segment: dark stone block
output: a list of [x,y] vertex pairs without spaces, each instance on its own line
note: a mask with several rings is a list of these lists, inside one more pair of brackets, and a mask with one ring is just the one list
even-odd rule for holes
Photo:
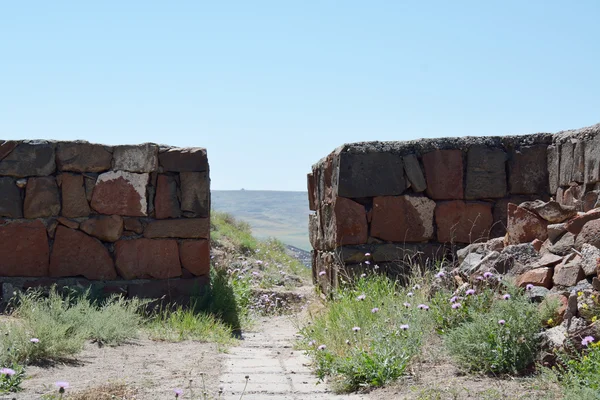
[[512,194],[527,194],[546,195],[549,191],[549,183],[547,163],[547,147],[544,143],[540,145],[524,146],[511,150],[509,161],[509,192]]
[[380,196],[399,195],[403,193],[406,188],[402,156],[390,153],[381,152],[363,153],[352,153],[342,152],[339,156],[339,178],[337,192],[339,197],[354,198]]
[[14,179],[9,177],[0,177],[0,217],[17,218],[23,218],[23,203],[19,189],[16,185]]
[[465,196],[466,199],[475,199],[500,198],[506,196],[506,172],[505,163],[507,156],[505,152],[498,148],[493,148],[477,145],[470,147],[467,156],[467,166]]
[[15,177],[42,176],[51,175],[56,170],[54,144],[46,142],[28,142],[26,143],[21,143],[14,148],[0,163],[0,175],[5,175]]

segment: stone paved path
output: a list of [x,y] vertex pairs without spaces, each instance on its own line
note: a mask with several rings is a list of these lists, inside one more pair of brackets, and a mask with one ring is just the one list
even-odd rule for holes
[[245,376],[249,375],[249,380],[242,400],[297,400],[308,399],[312,400],[369,399],[367,395],[335,395],[322,383],[317,386],[317,379],[311,372],[308,366],[309,360],[302,352],[294,349],[293,344],[296,337],[296,328],[289,317],[262,318],[257,325],[259,329],[255,332],[246,332],[241,346],[230,348],[229,353],[224,356],[223,373],[220,378],[220,385],[223,389],[223,400],[239,400],[246,382]]

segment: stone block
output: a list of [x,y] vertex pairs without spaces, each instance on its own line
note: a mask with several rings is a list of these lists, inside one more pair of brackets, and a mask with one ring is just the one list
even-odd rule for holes
[[107,147],[99,144],[93,144],[85,142],[62,142],[57,144],[56,153],[56,163],[59,171],[84,172],[103,172],[111,169],[112,158],[112,154]]
[[553,277],[553,281],[555,285],[566,287],[574,286],[581,280],[585,278],[585,274],[581,266],[581,258],[577,255],[571,255],[564,258],[562,263],[558,264],[555,268]]
[[60,224],[65,226],[71,229],[79,229],[79,222],[71,220],[67,218],[63,217],[58,217],[56,221],[57,222]]
[[491,207],[491,203],[477,202],[451,201],[445,202],[438,202],[435,212],[435,218],[437,226],[437,238],[439,243],[473,243],[489,237],[489,233],[493,222]]
[[313,249],[320,250],[324,249],[322,240],[322,236],[320,232],[319,225],[318,214],[309,214],[309,221],[308,225],[309,235],[309,240]]
[[575,207],[578,211],[583,211],[583,200],[585,189],[584,185],[573,184],[565,190],[564,189],[562,205],[571,206]]
[[581,266],[586,276],[598,276],[598,268],[600,257],[600,249],[590,244],[584,243],[581,248],[581,257],[582,259]]
[[582,141],[578,141],[574,143],[573,156],[573,174],[570,181],[574,182],[583,183],[584,181],[584,169],[585,171],[584,153],[585,143]]
[[11,277],[18,276],[26,277],[43,276],[48,276],[49,256],[49,248],[46,228],[40,220],[36,221],[17,222],[0,226],[0,276],[7,276]]
[[559,175],[560,155],[560,147],[556,145],[551,145],[547,147],[547,163],[549,182],[549,187],[550,193],[553,197],[555,195],[559,186],[560,179]]
[[570,218],[574,217],[577,213],[577,210],[572,206],[563,205],[557,202],[552,200],[548,202],[545,202],[541,200],[535,200],[522,203],[519,206],[533,212],[543,219],[552,224],[555,224],[563,222]]
[[465,198],[473,200],[477,199],[498,198],[503,198],[506,194],[506,183],[507,185],[505,163],[507,156],[504,151],[498,148],[491,148],[487,146],[479,145],[474,145],[469,148],[467,155],[467,168],[466,177]]
[[503,199],[499,199],[494,203],[493,210],[493,216],[494,222],[490,234],[491,237],[501,237],[505,236],[506,232],[508,209],[508,203],[519,204],[523,202],[531,200],[534,196],[522,195],[515,195]]
[[553,281],[553,268],[546,267],[539,268],[530,270],[519,276],[516,282],[517,286],[524,287],[529,284],[536,286],[542,286],[549,289],[552,287]]
[[462,154],[461,150],[436,150],[423,155],[422,159],[424,166],[427,184],[426,192],[431,199],[438,200],[444,200],[463,199],[463,167]]
[[424,174],[417,157],[415,154],[410,154],[403,157],[404,170],[407,178],[413,191],[418,193],[425,191],[427,186]]
[[208,217],[210,213],[210,184],[208,174],[208,172],[180,172],[181,198],[181,209],[185,217]]
[[84,179],[82,175],[76,175],[67,173],[59,175],[59,184],[61,188],[62,200],[62,207],[61,214],[65,217],[69,218],[86,217],[90,214],[90,209],[86,194],[84,183]]
[[59,215],[61,209],[59,191],[54,176],[49,177],[29,178],[27,182],[25,199],[24,204],[24,216],[29,219],[50,217]]
[[80,224],[80,229],[89,235],[106,242],[116,242],[121,236],[123,232],[123,217],[116,215],[109,216],[102,216],[88,219]]
[[210,244],[208,240],[184,240],[179,243],[180,260],[183,267],[196,276],[208,275],[210,271]]
[[337,186],[337,195],[341,197],[352,198],[361,198],[365,197],[399,195],[403,193],[406,188],[406,181],[404,177],[404,172],[402,156],[387,152],[375,152],[354,154],[347,152],[343,152],[339,154],[339,172]]
[[122,171],[110,171],[99,175],[92,194],[91,207],[97,212],[101,214],[129,216],[147,216],[147,207],[146,186],[148,182],[149,175],[146,173],[140,174]]
[[19,143],[16,141],[12,141],[8,140],[10,141],[0,141],[0,161],[4,159],[7,156],[16,148]]
[[89,174],[85,174],[87,175],[84,175],[84,183],[86,198],[88,202],[88,204],[91,203],[92,198],[93,194],[93,190],[95,186],[97,180],[97,176],[90,176]]
[[202,148],[172,148],[165,151],[161,151],[159,155],[159,163],[165,172],[203,172],[209,170],[206,149]]
[[584,225],[588,222],[593,220],[600,219],[600,209],[595,209],[586,213],[578,215],[566,223],[565,227],[567,231],[571,232],[575,235],[578,235],[581,231]]
[[326,227],[326,231],[324,235],[334,247],[345,245],[354,245],[366,243],[368,238],[368,227],[366,215],[366,210],[364,206],[356,202],[346,198],[338,197],[332,207],[332,217],[328,219],[329,223]]
[[538,145],[524,146],[510,150],[509,161],[509,192],[512,194],[530,194],[534,195],[547,194],[549,191],[549,183],[547,163],[547,145]]
[[587,185],[595,183],[600,182],[600,134],[596,134],[596,136],[588,140],[584,150],[584,158],[585,162],[584,175],[584,183]]
[[210,280],[207,275],[202,276],[190,279],[168,279],[130,283],[128,286],[128,298],[145,298],[156,299],[163,298],[170,303],[188,303],[191,297],[196,297],[202,295],[208,287]]
[[0,175],[16,177],[45,176],[53,174],[56,168],[54,144],[45,142],[30,142],[28,143],[20,143],[7,155],[0,162]]
[[536,238],[544,242],[547,238],[547,222],[532,212],[526,209],[511,203],[508,205],[507,228],[507,244],[515,244],[531,242]]
[[132,279],[144,278],[165,279],[178,277],[182,274],[177,240],[170,240],[132,239],[134,240],[120,240],[115,245],[115,262],[117,270],[120,276],[127,280]]
[[185,218],[183,219],[174,219],[150,221],[144,230],[144,237],[151,239],[160,238],[172,238],[195,239],[208,239],[210,234],[210,224],[208,218]]
[[434,233],[433,220],[436,203],[425,196],[415,195],[404,195],[402,196],[389,196],[375,197],[373,200],[373,215],[371,225],[371,236],[387,241],[398,242],[420,242],[429,240],[434,237]]
[[547,226],[547,228],[548,238],[553,242],[562,235],[567,232],[566,227],[566,223],[562,223],[558,224],[551,224]]
[[9,177],[0,177],[0,217],[17,218],[23,218],[23,202],[20,189],[18,188],[14,179]]
[[125,218],[124,221],[124,229],[127,231],[135,232],[137,234],[142,234],[143,232],[143,226],[139,219],[135,218]]
[[568,232],[563,235],[557,240],[549,245],[546,246],[547,250],[552,253],[563,256],[569,253],[575,245],[575,235],[569,232]]
[[559,182],[559,186],[568,186],[572,181],[573,174],[574,168],[574,156],[573,156],[575,144],[570,140],[560,144],[560,159]]
[[318,210],[317,209],[316,192],[315,177],[313,173],[309,173],[308,175],[307,173],[307,184],[308,196],[309,210],[314,211]]
[[577,237],[574,244],[577,249],[581,249],[584,243],[592,245],[600,249],[600,219],[596,219],[588,222],[584,225]]
[[147,173],[159,170],[158,169],[158,146],[154,144],[146,143],[145,144],[135,145],[131,145],[115,146],[113,152],[113,170],[120,171],[124,171],[136,173]]
[[181,217],[181,212],[177,189],[177,183],[174,176],[159,174],[157,180],[156,192],[154,202],[155,217],[158,219],[177,218]]
[[600,205],[598,201],[600,198],[600,191],[598,190],[593,190],[595,191],[590,191],[584,194],[584,195],[582,199],[583,207],[583,211],[586,212],[598,207]]
[[82,232],[70,229],[64,226],[60,225],[56,228],[56,233],[50,261],[49,274],[53,277],[60,277],[83,276],[88,279],[93,280],[111,280],[116,278],[116,273],[113,261],[108,251],[99,240],[91,237]]

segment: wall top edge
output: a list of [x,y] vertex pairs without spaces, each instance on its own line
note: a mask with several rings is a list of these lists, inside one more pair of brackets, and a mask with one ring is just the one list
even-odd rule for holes
[[87,140],[76,140],[66,141],[42,139],[17,139],[5,140],[0,138],[0,145],[11,143],[35,145],[51,145],[55,146],[68,145],[86,145],[101,146],[109,150],[114,148],[125,147],[148,146],[157,146],[160,153],[173,150],[193,149],[197,151],[206,151],[206,148],[194,146],[186,147],[173,146],[165,144],[159,144],[151,142],[147,142],[131,144],[110,145],[86,141]]

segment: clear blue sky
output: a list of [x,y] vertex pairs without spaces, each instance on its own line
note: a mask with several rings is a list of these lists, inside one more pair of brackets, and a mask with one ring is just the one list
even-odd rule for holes
[[30,138],[79,139],[110,144],[152,142],[208,148],[213,189],[242,189],[305,190],[305,176],[313,163],[344,142],[371,140],[405,140],[423,137],[515,134],[576,128],[600,122],[600,1],[323,1],[161,1],[5,1],[0,7],[0,139]]

